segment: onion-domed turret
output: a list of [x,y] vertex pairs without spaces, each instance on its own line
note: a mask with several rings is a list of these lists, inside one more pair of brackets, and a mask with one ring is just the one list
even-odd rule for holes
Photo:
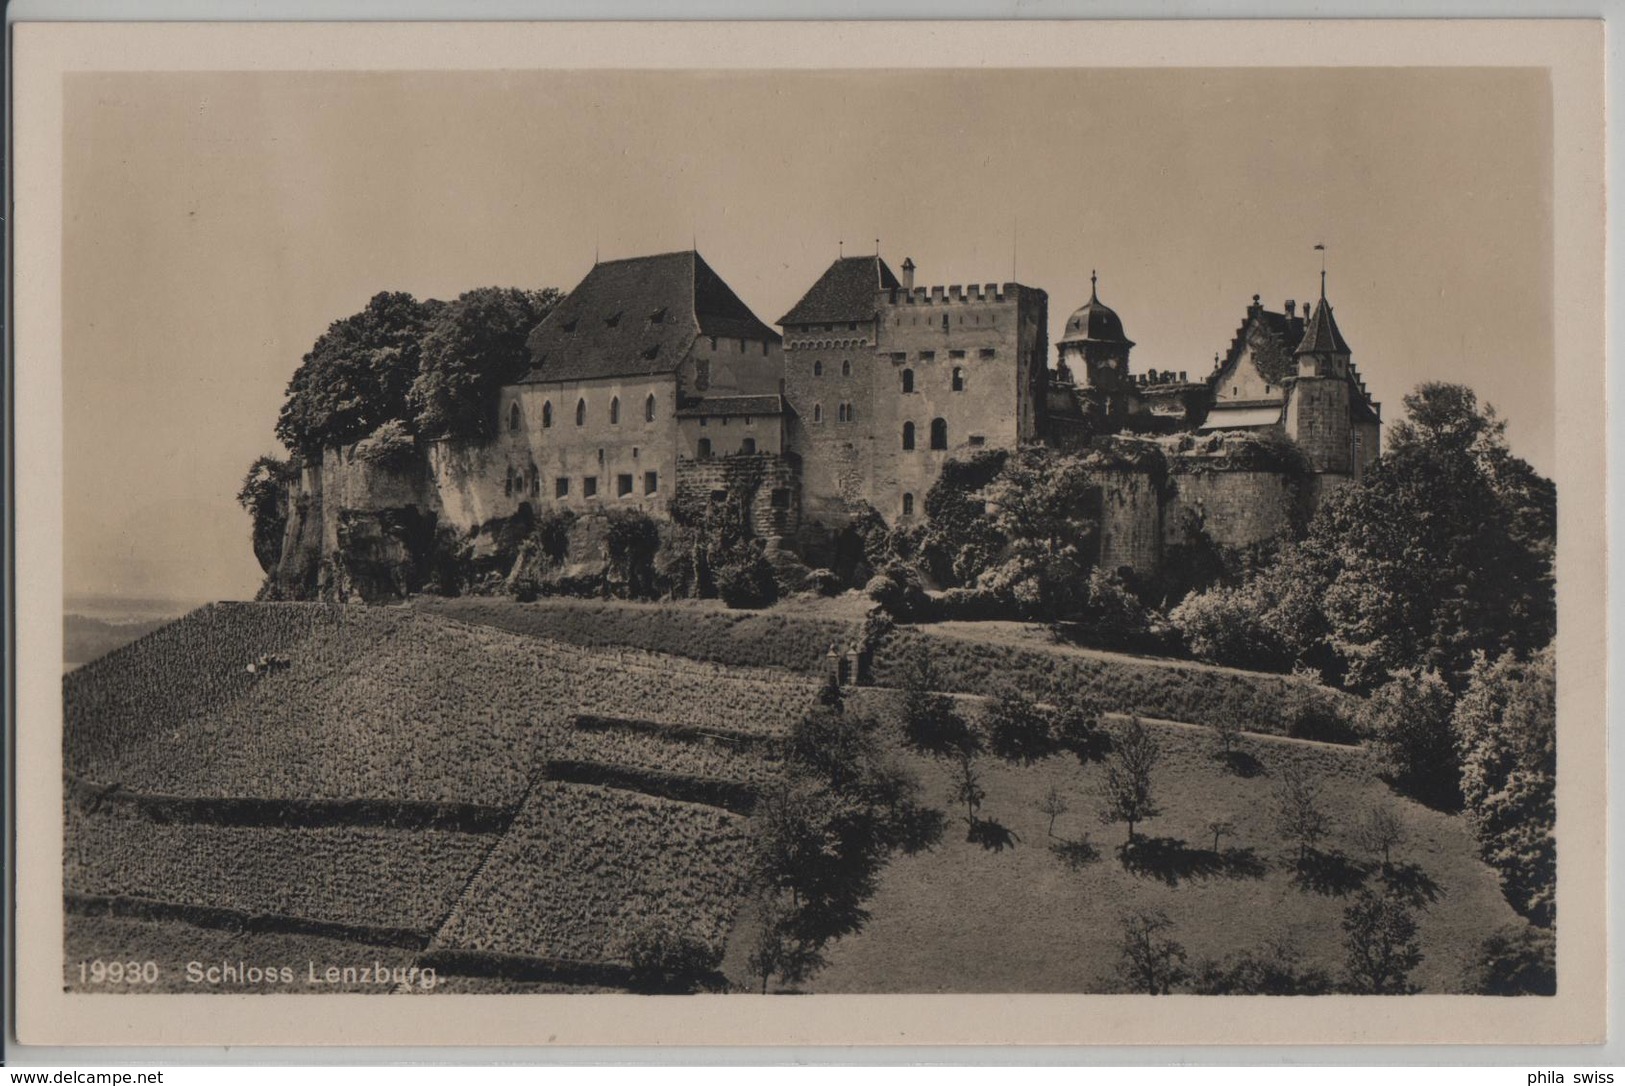
[[1114,311],[1099,301],[1096,286],[1098,276],[1091,272],[1091,297],[1088,303],[1076,310],[1067,321],[1060,343],[1101,343],[1132,347],[1134,343],[1125,336],[1121,319]]

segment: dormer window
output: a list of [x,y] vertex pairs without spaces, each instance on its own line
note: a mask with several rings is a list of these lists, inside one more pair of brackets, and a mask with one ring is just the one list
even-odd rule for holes
[[607,327],[613,328],[617,327],[622,313],[618,311],[617,312],[605,318],[605,323]]
[[667,307],[662,307],[652,312],[648,318],[651,323],[660,324],[664,322],[667,311]]

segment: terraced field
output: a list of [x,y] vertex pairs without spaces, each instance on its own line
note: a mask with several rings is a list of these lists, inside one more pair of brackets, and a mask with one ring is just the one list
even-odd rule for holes
[[438,937],[436,947],[575,961],[625,962],[627,941],[643,930],[662,929],[699,941],[720,955],[735,912],[746,845],[746,820],[709,807],[653,798],[618,790],[548,783],[540,784]]

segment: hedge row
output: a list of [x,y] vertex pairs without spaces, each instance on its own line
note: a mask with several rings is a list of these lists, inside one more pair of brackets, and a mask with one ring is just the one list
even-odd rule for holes
[[[1234,719],[1243,730],[1296,737],[1350,741],[1350,737],[1322,723],[1326,718],[1347,720],[1355,704],[1349,696],[1288,676],[1229,672],[1211,668],[1174,666],[1007,645],[899,627],[880,642],[871,665],[875,683],[886,686],[904,687],[925,657],[937,684],[948,691],[997,697],[1011,689],[1021,689],[1037,700],[1063,705],[1091,699],[1103,710],[1138,714],[1200,725]],[[1304,705],[1314,705],[1316,734],[1305,732]]]
[[655,797],[716,807],[737,814],[748,816],[754,810],[758,797],[755,787],[740,782],[690,776],[592,761],[555,759],[545,763],[543,774],[547,779],[564,783],[590,785],[638,792]]
[[422,951],[429,943],[427,933],[401,928],[350,924],[277,914],[251,912],[226,907],[168,902],[134,896],[89,894],[69,891],[64,896],[64,910],[71,915],[91,917],[107,916],[161,922],[180,922],[196,927],[244,933],[268,933],[318,936],[341,941]]

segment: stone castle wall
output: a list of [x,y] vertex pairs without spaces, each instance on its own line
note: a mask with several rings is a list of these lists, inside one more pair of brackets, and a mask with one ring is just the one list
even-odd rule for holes
[[793,537],[800,528],[800,480],[798,466],[792,458],[769,453],[759,453],[754,455],[739,454],[702,460],[680,459],[677,466],[677,501],[686,505],[718,500],[742,483],[751,487],[749,512],[753,531],[761,538]]
[[1191,526],[1199,524],[1213,542],[1225,547],[1241,548],[1290,535],[1303,520],[1310,494],[1304,480],[1294,474],[1274,471],[1206,470],[1176,471],[1169,477],[1167,505],[1163,517],[1163,546],[1191,544]]

